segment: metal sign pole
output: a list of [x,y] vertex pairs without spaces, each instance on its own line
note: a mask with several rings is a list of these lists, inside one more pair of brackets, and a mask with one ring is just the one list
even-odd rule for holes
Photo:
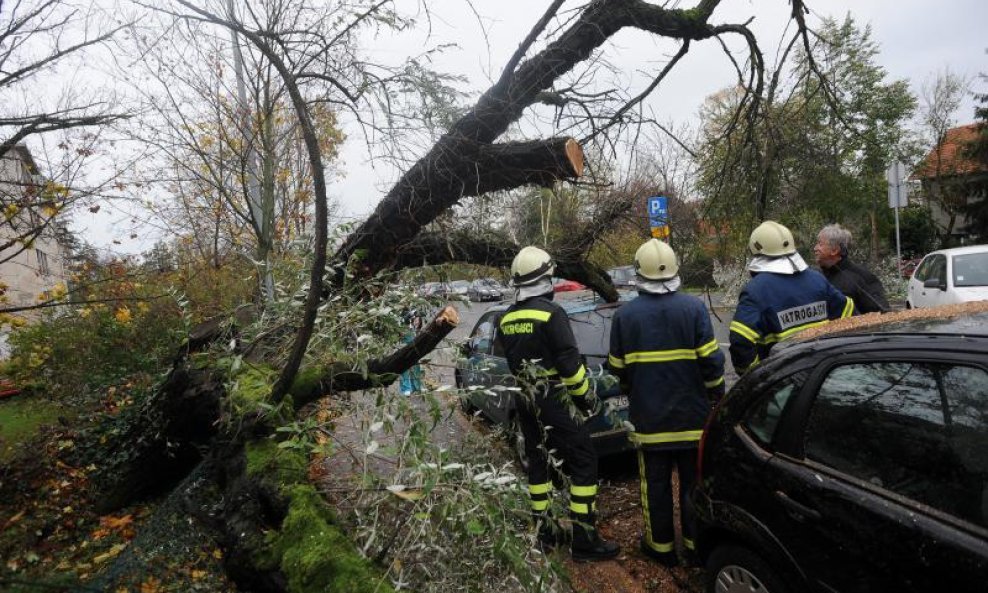
[[901,175],[902,171],[896,162],[896,200],[894,212],[895,216],[896,241],[897,255],[897,268],[901,267],[902,260],[901,255],[900,230],[899,217],[899,209],[902,202],[901,197],[901,186],[902,182]]

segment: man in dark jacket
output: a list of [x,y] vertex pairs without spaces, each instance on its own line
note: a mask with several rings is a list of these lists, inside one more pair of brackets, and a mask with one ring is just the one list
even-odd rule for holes
[[616,557],[620,546],[601,538],[595,526],[598,479],[597,457],[587,426],[571,412],[567,400],[587,415],[593,407],[589,401],[594,397],[566,312],[552,300],[554,292],[551,280],[554,265],[549,255],[539,248],[530,246],[520,250],[511,267],[512,281],[517,290],[516,302],[501,316],[497,338],[503,347],[509,367],[522,389],[516,397],[518,417],[529,462],[528,474],[530,499],[541,543],[553,545],[561,541],[549,512],[552,484],[548,451],[555,449],[562,458],[570,482],[569,511],[573,521],[571,551],[573,559],[579,561],[596,561]]
[[883,286],[878,278],[866,268],[850,260],[848,254],[852,236],[850,231],[838,224],[824,226],[818,234],[818,240],[814,248],[816,260],[827,280],[847,296],[853,299],[859,313],[886,312],[890,309]]
[[697,449],[704,424],[712,406],[724,393],[724,357],[714,336],[707,309],[699,298],[679,293],[678,261],[672,248],[657,239],[651,239],[639,248],[635,256],[638,297],[618,310],[612,321],[608,366],[628,388],[631,422],[634,427],[631,437],[638,449],[644,520],[644,535],[641,542],[642,553],[668,566],[675,566],[678,562],[674,546],[672,468],[678,471],[683,546],[688,557],[695,551],[693,510],[689,495],[695,480]]

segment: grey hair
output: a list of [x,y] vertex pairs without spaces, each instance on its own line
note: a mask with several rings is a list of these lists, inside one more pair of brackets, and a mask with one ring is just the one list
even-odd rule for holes
[[827,241],[833,247],[838,247],[842,254],[846,254],[849,250],[852,239],[852,235],[850,231],[839,224],[835,223],[824,226],[820,231],[819,236]]

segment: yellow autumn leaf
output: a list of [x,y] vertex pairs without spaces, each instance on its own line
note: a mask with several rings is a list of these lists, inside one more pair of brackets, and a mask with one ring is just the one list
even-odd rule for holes
[[131,313],[128,307],[122,307],[115,312],[115,318],[119,323],[123,324],[127,324],[131,321],[132,317]]

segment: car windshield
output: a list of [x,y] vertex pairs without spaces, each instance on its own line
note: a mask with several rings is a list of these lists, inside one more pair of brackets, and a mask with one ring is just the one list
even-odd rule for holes
[[570,314],[570,324],[577,342],[579,351],[586,357],[589,365],[594,366],[602,364],[606,361],[609,348],[611,321],[613,315],[616,311],[617,307],[603,307],[590,311]]
[[450,283],[450,286],[454,289],[466,289],[469,285],[468,281],[462,280],[458,280]]
[[958,255],[953,256],[953,272],[954,286],[961,287],[988,286],[988,251],[983,252]]

